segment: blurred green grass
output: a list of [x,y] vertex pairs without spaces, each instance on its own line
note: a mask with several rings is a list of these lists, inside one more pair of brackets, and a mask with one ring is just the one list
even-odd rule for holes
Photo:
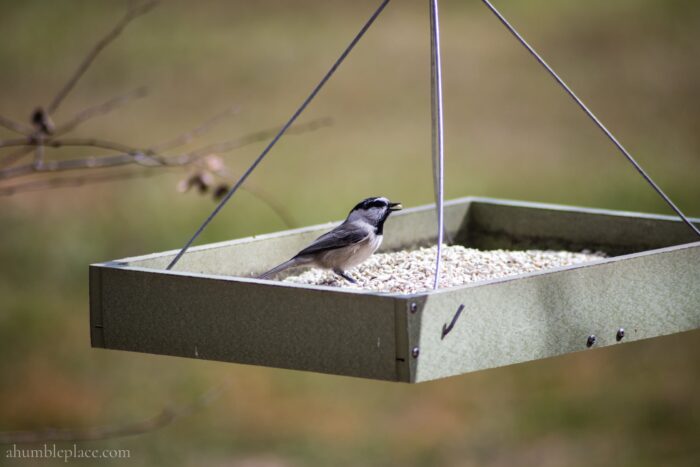
[[[697,332],[562,357],[410,387],[338,377],[89,349],[86,265],[93,262],[180,247],[213,206],[209,198],[176,193],[178,174],[0,198],[0,430],[61,426],[76,427],[130,420],[156,413],[167,400],[186,402],[222,378],[233,379],[233,389],[212,407],[153,434],[89,444],[132,449],[132,465],[490,465],[696,465],[700,460],[700,346]],[[168,2],[135,23],[99,58],[55,117],[57,122],[84,107],[143,84],[151,86],[151,95],[112,115],[91,121],[75,133],[146,145],[177,135],[232,104],[241,104],[241,113],[198,142],[213,142],[281,124],[306,95],[373,9],[376,2],[287,2],[266,0],[258,2]],[[665,213],[666,207],[478,2],[441,1],[446,109],[447,197],[476,195]],[[697,2],[652,0],[499,2],[504,11],[689,215],[699,216],[700,122],[700,7]],[[299,226],[339,219],[357,199],[379,193],[411,205],[431,202],[427,7],[423,1],[393,2],[301,119],[332,116],[333,127],[283,139],[248,182],[286,206]],[[0,1],[0,46],[0,114],[25,120],[35,105],[48,101],[94,41],[122,14],[125,3],[65,0],[12,2]],[[251,195],[241,192],[203,234],[202,243],[278,230],[284,227],[271,210]],[[239,174],[262,147],[258,145],[226,155],[230,169]],[[84,153],[58,152],[57,158]]]

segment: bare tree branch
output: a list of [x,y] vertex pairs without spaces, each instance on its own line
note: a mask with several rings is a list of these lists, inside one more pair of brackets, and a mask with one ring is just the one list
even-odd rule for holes
[[76,114],[75,116],[65,123],[56,127],[53,134],[57,136],[67,133],[71,131],[83,123],[93,118],[107,114],[133,100],[145,97],[148,93],[148,88],[143,86],[122,95],[113,98],[100,104],[86,108]]
[[116,171],[110,170],[109,172],[96,174],[92,173],[75,176],[61,176],[50,178],[44,178],[10,185],[0,186],[0,196],[10,196],[27,192],[38,191],[61,188],[76,187],[113,181],[117,181],[138,178],[147,178],[167,173],[154,171],[129,169],[129,170]]
[[55,127],[54,123],[51,117],[42,106],[37,106],[31,115],[31,122],[34,129],[32,136],[36,136],[39,137],[52,135]]
[[[140,177],[147,177],[161,173],[148,170],[125,170],[107,173],[99,170],[131,165],[152,168],[162,168],[195,167],[194,176],[214,175],[227,179],[227,171],[223,164],[212,172],[211,162],[213,154],[227,152],[268,139],[278,132],[277,128],[259,131],[237,138],[205,146],[180,155],[161,155],[166,151],[186,145],[213,128],[226,118],[238,113],[239,107],[232,107],[212,117],[193,129],[174,138],[150,147],[140,148],[96,138],[63,138],[59,137],[92,118],[109,113],[132,100],[146,95],[146,88],[142,87],[130,92],[82,110],[60,126],[55,126],[51,117],[101,52],[118,37],[132,20],[147,13],[157,4],[158,0],[151,0],[138,6],[130,7],[124,17],[103,37],[95,44],[46,109],[40,106],[33,112],[30,126],[0,116],[0,125],[26,136],[23,138],[0,140],[0,149],[14,147],[20,148],[0,158],[0,181],[29,176],[86,169],[98,169],[97,173],[82,175],[63,175],[50,178],[37,179],[10,185],[0,185],[0,196],[8,196],[24,192],[55,188],[77,186]],[[58,160],[45,159],[46,148],[56,149],[65,147],[92,147],[116,152],[117,154]],[[249,193],[271,208],[287,226],[294,226],[294,222],[281,206],[265,194],[255,189],[247,189]],[[333,124],[329,117],[290,127],[288,134],[300,134]],[[215,194],[227,185],[223,182],[206,186],[207,190]],[[19,160],[34,152],[34,160],[30,163],[15,165]]]
[[[72,175],[38,179],[6,186],[0,186],[0,196],[11,196],[23,193],[50,189],[71,188],[116,181],[120,181],[139,178],[147,178],[172,173],[167,171],[157,171],[128,169],[117,171],[111,170],[105,173],[90,173],[76,176]],[[288,211],[270,196],[259,189],[249,184],[241,189],[269,207],[287,228],[295,228],[298,224]],[[176,169],[180,167],[162,167],[168,169]]]
[[46,139],[34,137],[31,137],[21,140],[20,139],[0,141],[0,148],[20,146],[42,146],[54,148],[69,147],[90,147],[128,153],[140,153],[145,151],[124,144],[100,139],[90,138],[74,138],[52,139]]
[[49,114],[54,113],[58,108],[64,99],[74,87],[78,81],[87,70],[100,52],[119,36],[126,26],[134,19],[147,13],[155,7],[159,2],[157,1],[149,1],[143,4],[129,9],[125,15],[115,26],[112,30],[96,43],[83,60],[73,74],[59,91],[48,106],[47,110]]
[[0,432],[0,444],[21,444],[55,442],[74,442],[104,440],[137,435],[154,431],[169,425],[210,405],[224,393],[229,387],[228,381],[207,390],[187,405],[178,405],[174,404],[166,407],[159,413],[152,417],[127,423],[100,426],[80,429],[58,429],[50,428],[34,431],[18,431]]
[[0,140],[0,148],[12,147],[27,146],[33,146],[36,142],[33,136],[29,136],[25,138],[16,138],[12,139]]
[[[140,87],[126,94],[113,98],[98,105],[89,107],[79,112],[70,120],[64,124],[57,127],[53,133],[54,137],[70,132],[84,122],[98,116],[104,115],[122,106],[128,102],[134,99],[145,97],[148,91],[146,87]],[[0,167],[5,167],[16,162],[25,156],[32,153],[34,149],[30,148],[23,148],[6,155],[0,159]],[[36,133],[31,128],[27,126],[25,131],[20,132],[29,136],[23,141],[31,141],[37,137]],[[0,148],[16,145],[18,144],[5,145],[3,141],[0,141]],[[2,124],[3,117],[0,115],[0,124]],[[9,140],[15,143],[20,140]],[[18,123],[17,125],[24,126]]]
[[[276,127],[251,133],[242,137],[218,143],[211,144],[190,152],[183,157],[191,161],[198,159],[212,153],[218,153],[231,151],[254,143],[267,140],[279,132],[279,127]],[[287,134],[299,134],[304,133],[328,126],[332,125],[332,118],[325,117],[313,120],[309,122],[292,126],[287,132]]]
[[45,145],[41,144],[41,138],[35,148],[34,164],[36,167],[40,167],[43,163],[44,159],[44,146]]
[[204,134],[225,119],[237,114],[240,110],[240,106],[236,105],[231,107],[207,120],[200,125],[189,131],[170,140],[158,144],[149,148],[150,152],[155,153],[161,153],[164,151],[180,147],[189,143],[194,139]]
[[0,125],[14,132],[21,134],[27,135],[31,135],[34,130],[30,127],[24,124],[0,115]]
[[[195,162],[204,157],[213,153],[223,153],[266,140],[279,129],[269,129],[252,133],[239,138],[207,146],[183,155],[169,156],[162,156],[155,154],[149,154],[147,150],[142,150],[126,146],[121,147],[125,154],[102,156],[63,160],[44,161],[39,167],[34,164],[27,164],[10,167],[0,170],[0,180],[14,178],[37,173],[122,166],[130,164],[137,164],[148,167],[177,166],[184,166]],[[83,139],[48,140],[43,143],[47,147],[59,147],[72,145],[79,146],[91,146],[114,150],[118,150],[120,144],[101,140]],[[331,119],[324,118],[291,127],[287,134],[299,134],[315,130],[331,124]],[[28,141],[23,141],[22,145],[28,145]]]
[[25,147],[4,156],[0,161],[0,167],[5,167],[12,164],[16,162],[26,155],[31,154],[33,150],[31,147],[27,148]]
[[140,153],[135,154],[121,154],[110,156],[97,156],[85,158],[54,161],[45,161],[39,166],[33,164],[26,164],[8,168],[0,171],[0,179],[9,179],[36,173],[57,172],[72,170],[104,168],[121,166],[131,164],[137,164],[149,167],[158,167],[164,165],[152,157]]

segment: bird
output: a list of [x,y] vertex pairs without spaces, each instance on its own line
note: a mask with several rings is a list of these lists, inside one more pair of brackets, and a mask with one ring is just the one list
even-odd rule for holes
[[362,263],[378,249],[382,242],[384,224],[392,212],[398,211],[402,209],[401,203],[391,202],[386,197],[370,197],[363,200],[353,207],[344,222],[335,228],[319,237],[308,246],[287,261],[258,276],[259,279],[267,279],[278,273],[287,269],[302,266],[313,266],[330,270],[354,285],[358,282],[345,271]]

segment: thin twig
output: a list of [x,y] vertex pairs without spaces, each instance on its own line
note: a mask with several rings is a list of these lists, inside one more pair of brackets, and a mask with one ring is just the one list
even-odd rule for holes
[[248,193],[265,204],[276,214],[287,228],[292,228],[297,226],[298,224],[282,206],[268,194],[260,189],[249,184],[245,187],[242,187],[241,190]]
[[[172,173],[167,171],[159,171],[126,169],[119,171],[111,170],[107,173],[60,176],[29,181],[6,186],[0,186],[0,196],[10,196],[30,192],[41,191],[49,189],[72,188],[116,181],[120,181],[138,178],[147,178]],[[266,193],[250,185],[242,189],[270,208],[281,221],[286,228],[293,228],[299,225],[296,221],[283,206]],[[166,169],[179,169],[174,167],[162,167]]]
[[23,157],[33,152],[33,148],[29,147],[25,147],[17,150],[8,154],[1,159],[0,160],[0,167],[6,167],[18,161]]
[[59,91],[48,106],[47,110],[49,114],[54,113],[58,108],[64,99],[74,87],[78,81],[87,70],[100,52],[119,36],[126,26],[134,19],[147,13],[155,7],[159,2],[157,1],[149,1],[143,4],[129,9],[123,18],[100,40],[95,44],[65,84]]
[[[53,138],[71,131],[81,124],[97,116],[104,115],[134,99],[143,97],[147,95],[147,87],[142,87],[125,94],[111,99],[101,104],[87,108],[79,112],[70,120],[64,124],[57,127],[52,134]],[[6,155],[0,159],[0,167],[5,167],[16,162],[25,156],[33,152],[32,147],[23,148]],[[31,128],[27,127],[30,132],[25,134],[29,137],[23,141],[30,142],[35,139],[36,133],[32,133]],[[17,140],[9,140],[14,143],[6,145],[4,141],[0,141],[0,148],[12,146],[17,146]]]
[[12,147],[27,146],[32,146],[36,144],[34,136],[29,136],[25,138],[16,138],[12,139],[0,140],[0,148]]
[[121,154],[110,156],[97,156],[85,158],[56,161],[44,161],[42,165],[38,167],[33,164],[27,164],[8,168],[0,171],[0,180],[14,178],[28,175],[36,173],[59,172],[72,170],[105,168],[122,166],[132,164],[137,164],[146,167],[160,167],[169,165],[157,158],[140,153],[134,154]]
[[145,151],[120,143],[100,139],[90,138],[75,138],[49,139],[35,138],[31,137],[23,140],[10,140],[0,141],[0,148],[6,147],[23,146],[42,146],[54,148],[69,147],[90,147],[128,153],[140,153]]
[[71,131],[86,121],[99,116],[105,115],[133,100],[145,97],[148,93],[148,88],[143,86],[122,95],[115,97],[100,104],[86,108],[79,112],[72,118],[65,123],[56,127],[52,135],[57,136],[67,133]]
[[27,135],[27,136],[32,134],[34,130],[30,127],[24,124],[0,115],[0,125],[10,130],[20,134]]
[[[252,196],[268,206],[280,219],[286,227],[291,228],[298,226],[296,222],[283,206],[282,206],[267,193],[261,189],[250,185],[247,187],[242,187],[241,190],[248,193]],[[226,180],[230,180],[234,178],[234,174],[232,174],[228,168],[224,167],[213,172],[213,174]]]
[[[278,126],[276,127],[251,133],[242,137],[222,142],[212,144],[190,152],[185,157],[195,160],[210,154],[215,153],[227,152],[233,150],[255,143],[266,140],[280,131]],[[328,126],[332,125],[333,121],[330,117],[324,117],[306,123],[293,126],[287,130],[287,134],[299,134],[304,133]]]
[[[161,156],[125,146],[121,149],[128,154],[120,154],[104,156],[96,156],[74,159],[49,161],[45,161],[40,168],[32,164],[17,165],[0,170],[0,180],[14,178],[42,172],[55,172],[73,170],[113,167],[131,164],[137,164],[149,167],[176,166],[182,166],[190,164],[210,154],[230,151],[265,140],[276,130],[265,130],[252,133],[236,139],[207,146],[184,155],[166,156]],[[104,147],[102,148],[117,150],[118,144],[100,140],[84,139],[71,139],[47,141],[43,144],[48,147],[58,147],[70,145]],[[292,127],[290,134],[298,134],[311,131],[332,124],[328,117]]]
[[237,114],[240,110],[240,106],[236,105],[231,107],[220,113],[215,115],[204,122],[200,125],[189,131],[170,140],[165,141],[156,145],[150,147],[148,151],[155,153],[161,153],[165,151],[186,145],[196,138],[202,135],[213,128],[225,119]]
[[38,143],[35,148],[35,155],[33,163],[35,167],[41,167],[43,163],[44,159],[44,145],[43,145],[41,140],[41,136],[40,135],[38,142]]
[[49,189],[76,187],[105,182],[123,180],[144,177],[144,178],[162,174],[166,172],[159,172],[143,170],[137,171],[131,169],[127,171],[116,172],[112,171],[104,174],[90,174],[75,176],[61,176],[47,179],[45,178],[28,182],[24,182],[8,186],[0,186],[0,196],[10,196],[27,192],[38,191]]
[[137,435],[155,431],[190,415],[199,410],[208,406],[221,396],[229,387],[228,381],[206,390],[187,405],[171,405],[166,407],[159,413],[152,417],[132,422],[79,429],[57,429],[51,428],[34,431],[20,431],[0,432],[0,444],[21,444],[55,442],[74,442],[104,440]]

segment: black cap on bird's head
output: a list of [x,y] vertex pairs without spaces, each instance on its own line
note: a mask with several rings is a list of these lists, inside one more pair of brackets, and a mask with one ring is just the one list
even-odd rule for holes
[[390,202],[387,198],[383,197],[371,197],[365,199],[356,205],[350,212],[361,210],[369,210],[373,208],[383,209],[387,209],[387,207],[389,211],[397,211],[402,209],[401,203],[394,203]]
[[390,202],[386,197],[371,197],[365,199],[356,205],[351,211],[348,217],[349,220],[361,219],[371,224],[375,225],[377,234],[382,234],[383,230],[383,224],[392,212],[397,211],[402,209],[401,204]]

